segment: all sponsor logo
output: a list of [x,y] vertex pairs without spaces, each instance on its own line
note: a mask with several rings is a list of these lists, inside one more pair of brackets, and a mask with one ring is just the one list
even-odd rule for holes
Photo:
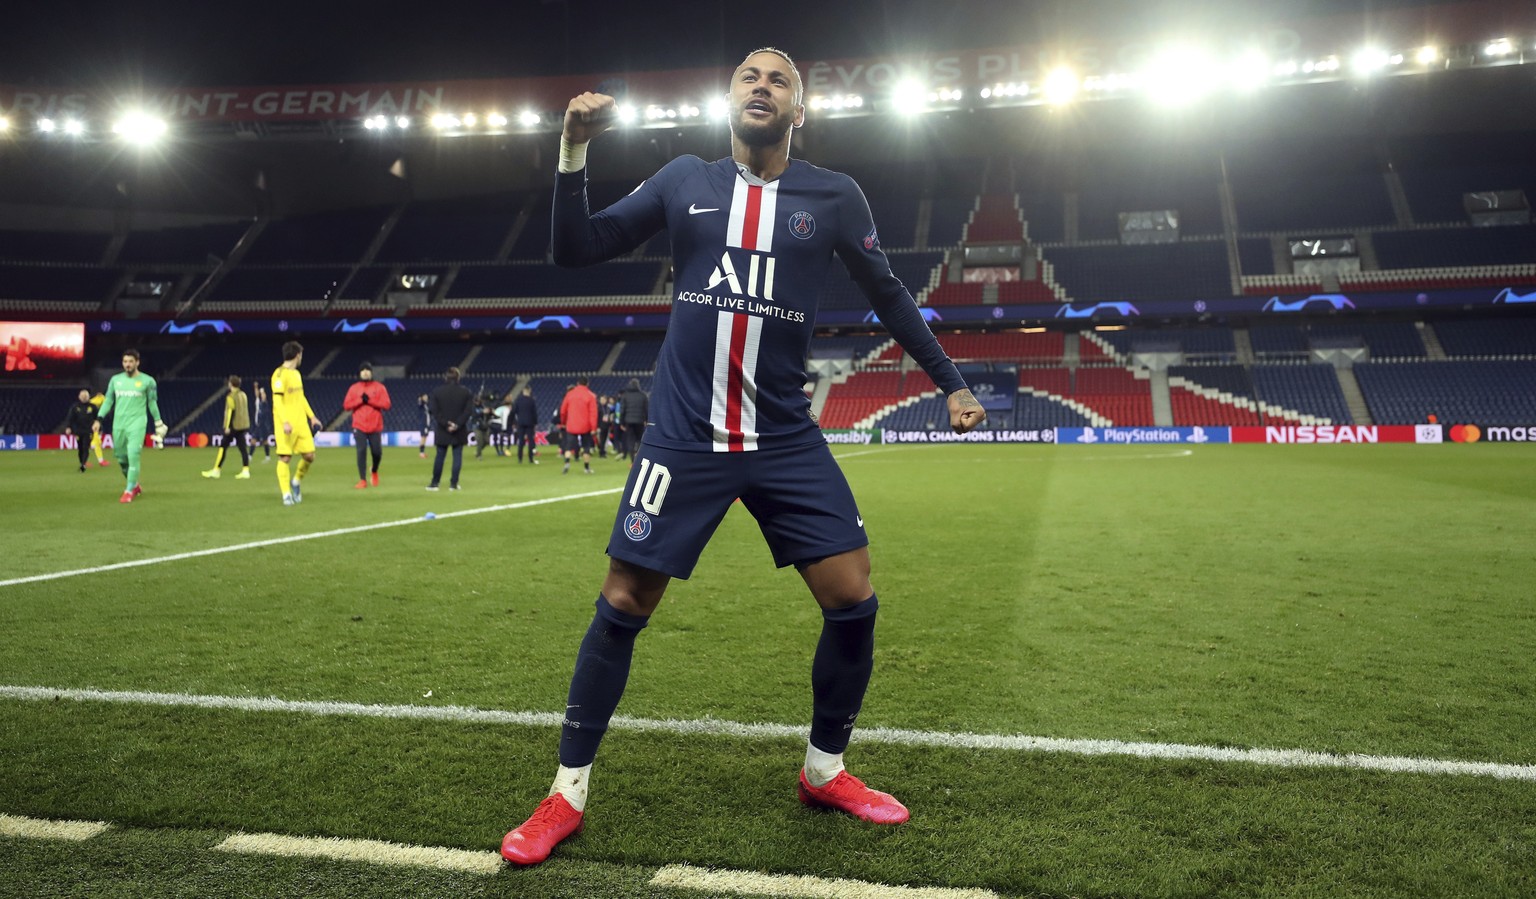
[[874,431],[847,430],[845,431],[826,431],[824,435],[828,444],[842,444],[867,445],[873,442]]
[[1055,436],[1056,440],[1064,443],[1120,445],[1193,443],[1198,444],[1231,442],[1230,429],[1226,427],[1194,426],[1174,426],[1168,427],[1146,426],[1148,427],[1057,428]]
[[1428,430],[1420,434],[1419,427],[1412,425],[1387,425],[1371,426],[1329,425],[1268,426],[1264,427],[1231,427],[1231,441],[1237,443],[1310,444],[1432,443]]
[[925,444],[954,443],[988,443],[995,444],[1054,443],[1057,438],[1056,428],[1040,429],[997,429],[974,431],[963,434],[956,434],[951,430],[918,430],[902,431],[886,429],[880,432],[882,444],[920,443]]
[[644,511],[636,510],[629,513],[625,518],[624,529],[626,537],[632,541],[637,542],[645,540],[652,532],[652,521]]

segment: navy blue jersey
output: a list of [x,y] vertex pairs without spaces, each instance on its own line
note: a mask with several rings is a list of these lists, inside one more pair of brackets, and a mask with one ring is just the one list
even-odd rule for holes
[[686,155],[669,163],[627,197],[596,214],[588,214],[585,171],[559,174],[555,187],[552,246],[555,263],[564,266],[590,265],[630,252],[663,229],[670,231],[676,291],[667,332],[657,362],[646,442],[671,449],[731,452],[813,445],[825,441],[810,413],[805,364],[816,318],[819,291],[835,252],[864,292],[882,323],[947,395],[966,384],[925,323],[909,291],[894,276],[879,243],[867,201],[852,178],[795,159],[774,182],[765,183],[741,170],[731,157],[711,163]]

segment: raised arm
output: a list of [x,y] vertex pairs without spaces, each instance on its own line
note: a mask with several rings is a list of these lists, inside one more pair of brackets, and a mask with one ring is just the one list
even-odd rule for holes
[[572,99],[566,112],[553,205],[551,249],[554,262],[563,267],[579,267],[606,261],[631,251],[666,227],[665,214],[660,195],[651,180],[623,199],[595,215],[589,209],[586,186],[586,155],[588,142],[617,122],[614,97],[588,92]]

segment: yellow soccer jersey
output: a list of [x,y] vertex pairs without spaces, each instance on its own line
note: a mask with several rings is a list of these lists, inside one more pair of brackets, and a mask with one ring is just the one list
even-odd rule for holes
[[302,375],[296,370],[281,366],[274,371],[271,387],[274,430],[280,433],[284,423],[291,424],[295,433],[310,433],[310,420],[316,417],[308,403],[303,390]]

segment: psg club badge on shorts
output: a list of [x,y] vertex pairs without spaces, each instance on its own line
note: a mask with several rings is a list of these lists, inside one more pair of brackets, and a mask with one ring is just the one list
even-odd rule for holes
[[626,535],[630,540],[638,542],[646,539],[652,531],[652,523],[649,517],[645,512],[637,510],[628,514],[625,519],[624,530]]

